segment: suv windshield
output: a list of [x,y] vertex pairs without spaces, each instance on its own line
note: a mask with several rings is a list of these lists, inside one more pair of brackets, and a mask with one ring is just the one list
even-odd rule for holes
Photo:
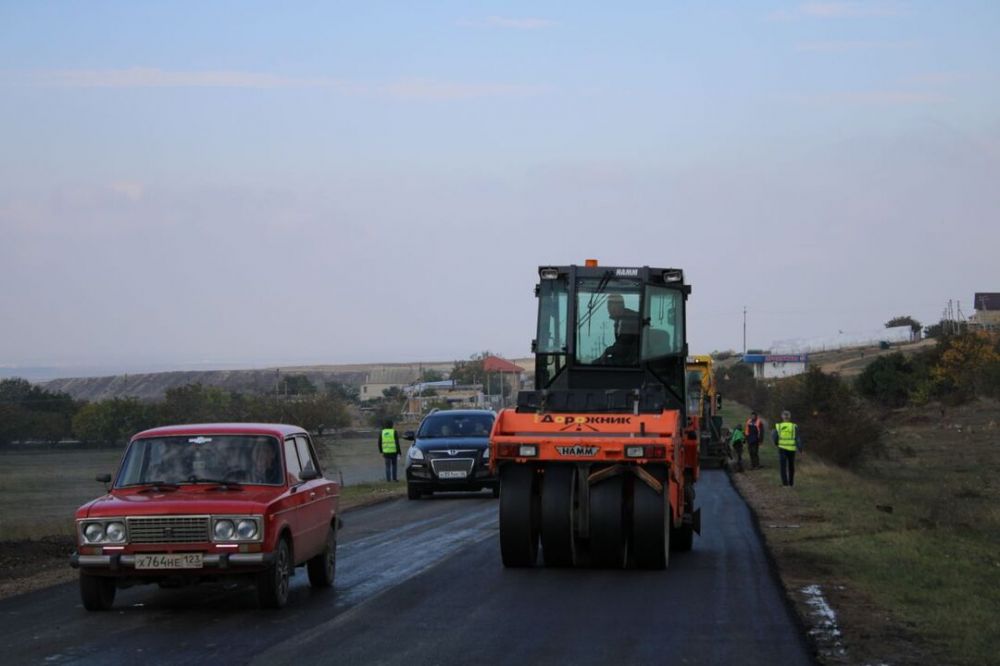
[[261,435],[188,435],[171,437],[139,439],[132,441],[125,456],[116,484],[118,488],[158,482],[176,484],[217,481],[272,485],[280,485],[282,481],[280,454],[277,439]]
[[417,437],[422,438],[442,438],[446,437],[455,438],[477,437],[484,438],[488,436],[493,424],[494,418],[493,414],[460,414],[438,413],[426,417],[421,425]]

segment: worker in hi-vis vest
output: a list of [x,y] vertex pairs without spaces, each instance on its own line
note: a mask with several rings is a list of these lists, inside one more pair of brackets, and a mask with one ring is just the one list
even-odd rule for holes
[[798,426],[792,422],[790,412],[786,410],[781,413],[782,421],[776,425],[772,435],[773,441],[779,450],[780,464],[780,473],[783,486],[794,486],[795,460],[796,453],[802,451],[802,444]]
[[386,481],[390,481],[394,482],[398,481],[397,476],[397,461],[401,454],[401,439],[399,433],[393,427],[393,423],[390,419],[383,422],[383,428],[379,434],[378,442],[379,452],[384,456]]

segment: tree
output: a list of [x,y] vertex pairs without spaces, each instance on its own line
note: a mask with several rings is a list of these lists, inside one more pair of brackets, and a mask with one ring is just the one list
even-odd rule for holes
[[912,317],[908,315],[903,316],[898,316],[894,317],[885,323],[885,328],[891,328],[903,326],[909,326],[912,334],[916,335],[923,329],[923,325]]
[[425,369],[423,374],[422,382],[436,382],[445,380],[443,373],[435,369]]
[[220,388],[195,383],[169,389],[165,393],[164,399],[159,406],[162,422],[176,424],[209,422],[230,420],[231,395]]
[[116,398],[83,405],[72,419],[72,431],[80,440],[107,443],[125,443],[132,434],[156,425],[156,407],[142,402],[135,398]]
[[956,395],[966,398],[984,393],[985,385],[990,382],[995,368],[1000,365],[1000,354],[996,338],[985,332],[965,332],[949,337],[938,361],[932,371],[936,378],[954,387]]
[[901,353],[897,352],[876,359],[866,367],[856,381],[858,393],[887,407],[901,407],[907,404],[911,394],[918,386],[914,365]]
[[484,351],[480,353],[472,355],[469,360],[463,361],[456,361],[451,372],[450,377],[456,384],[468,385],[479,384],[483,383],[485,374],[483,368],[485,359],[492,355],[489,351]]
[[279,387],[279,392],[288,395],[313,395],[317,393],[317,388],[304,373],[297,375],[285,375]]
[[74,400],[66,393],[49,391],[34,385],[22,378],[11,378],[0,381],[0,406],[4,407],[0,427],[0,443],[6,443],[13,440],[36,439],[47,441],[57,441],[71,432],[71,419],[78,407]]
[[325,384],[326,393],[330,396],[339,399],[345,403],[354,404],[359,401],[359,391],[358,387],[334,381],[327,381]]

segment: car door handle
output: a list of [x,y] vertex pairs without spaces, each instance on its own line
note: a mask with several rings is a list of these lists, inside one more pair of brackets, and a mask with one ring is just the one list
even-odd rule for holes
[[315,492],[310,492],[309,497],[311,498],[309,499],[315,498],[316,494]]

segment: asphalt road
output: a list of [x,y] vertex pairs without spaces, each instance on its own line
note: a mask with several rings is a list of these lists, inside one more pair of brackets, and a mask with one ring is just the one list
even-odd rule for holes
[[160,664],[215,663],[464,664],[475,661],[492,664],[805,664],[814,663],[769,567],[746,507],[721,472],[705,472],[698,486],[704,533],[690,553],[672,555],[669,569],[663,572],[535,569],[509,571],[501,566],[497,536],[497,502],[485,493],[416,501],[399,500],[347,513],[341,534],[335,590],[311,590],[302,569],[296,574],[289,606],[280,611],[256,610],[254,590],[242,587],[203,586],[168,591],[149,585],[120,591],[113,612],[92,614],[83,610],[73,583],[0,601],[2,659],[5,663]]

